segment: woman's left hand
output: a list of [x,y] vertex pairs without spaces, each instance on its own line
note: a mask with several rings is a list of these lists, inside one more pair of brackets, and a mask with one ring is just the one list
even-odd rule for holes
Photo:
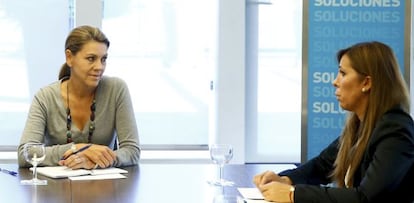
[[101,168],[106,168],[112,166],[116,159],[116,155],[114,151],[108,147],[103,145],[100,145],[94,144],[86,150],[82,152],[82,156],[83,154],[89,160],[95,164]]

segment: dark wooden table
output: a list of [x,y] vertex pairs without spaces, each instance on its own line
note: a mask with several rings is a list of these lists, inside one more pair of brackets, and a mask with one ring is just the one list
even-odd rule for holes
[[138,166],[124,168],[129,172],[126,179],[102,180],[94,180],[72,181],[68,179],[52,179],[39,175],[38,179],[48,179],[48,186],[30,186],[20,185],[20,180],[25,179],[30,179],[32,175],[28,169],[19,169],[15,164],[0,164],[1,168],[18,171],[19,175],[15,177],[4,173],[0,173],[0,202],[8,202],[55,203],[66,202],[83,203],[81,202],[92,203],[96,202],[103,203],[162,203],[166,202],[173,203],[216,203],[224,201],[215,201],[224,196],[230,200],[225,202],[236,202],[237,197],[240,196],[237,189],[239,187],[254,187],[252,181],[253,176],[266,170],[280,171],[295,166],[288,164],[261,164],[227,165],[224,169],[224,178],[234,181],[237,184],[233,187],[216,187],[208,185],[206,180],[213,179],[217,174],[218,170],[213,164],[170,164],[142,164]]

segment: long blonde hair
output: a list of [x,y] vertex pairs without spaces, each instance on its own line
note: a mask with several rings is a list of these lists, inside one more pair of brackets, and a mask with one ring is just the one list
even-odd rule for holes
[[405,81],[400,71],[395,55],[390,47],[380,42],[365,42],[356,44],[348,48],[341,50],[337,53],[337,57],[338,63],[345,54],[350,59],[352,68],[362,76],[371,76],[371,86],[368,98],[368,103],[363,122],[359,120],[356,114],[352,112],[349,113],[344,129],[340,138],[340,143],[339,150],[335,162],[335,167],[331,175],[333,179],[339,187],[345,187],[345,177],[348,170],[348,185],[352,186],[354,181],[353,177],[356,171],[359,166],[371,135],[376,123],[379,119],[386,111],[395,106],[400,105],[405,111],[409,112],[409,92]]

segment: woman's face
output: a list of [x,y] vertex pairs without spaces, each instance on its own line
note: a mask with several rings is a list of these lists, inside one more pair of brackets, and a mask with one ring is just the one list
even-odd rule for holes
[[106,65],[107,53],[107,48],[106,44],[94,41],[91,41],[83,45],[82,49],[79,50],[74,56],[70,50],[66,50],[66,60],[67,64],[71,67],[71,79],[75,79],[75,80],[83,82],[86,86],[95,87],[97,86],[105,70]]
[[[353,67],[351,67],[351,62],[348,56],[344,55],[341,59],[339,65],[338,75],[333,82],[333,84],[336,88],[335,94],[338,101],[341,107],[346,110],[354,112],[360,117],[364,115],[366,107],[367,101],[367,92],[369,89],[365,86],[365,79],[359,74],[355,71]],[[362,89],[365,88],[365,90]]]

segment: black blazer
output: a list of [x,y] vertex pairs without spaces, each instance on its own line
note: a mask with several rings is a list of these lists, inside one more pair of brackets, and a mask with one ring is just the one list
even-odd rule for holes
[[374,129],[361,163],[354,176],[354,184],[352,188],[339,188],[325,186],[332,181],[328,176],[332,172],[334,162],[338,151],[338,145],[339,137],[335,140],[316,157],[307,162],[295,169],[284,171],[279,174],[288,176],[295,185],[294,203],[334,203],[385,202],[411,203],[414,199],[414,166],[414,125],[411,116],[399,108],[395,108],[386,112],[377,123]]

